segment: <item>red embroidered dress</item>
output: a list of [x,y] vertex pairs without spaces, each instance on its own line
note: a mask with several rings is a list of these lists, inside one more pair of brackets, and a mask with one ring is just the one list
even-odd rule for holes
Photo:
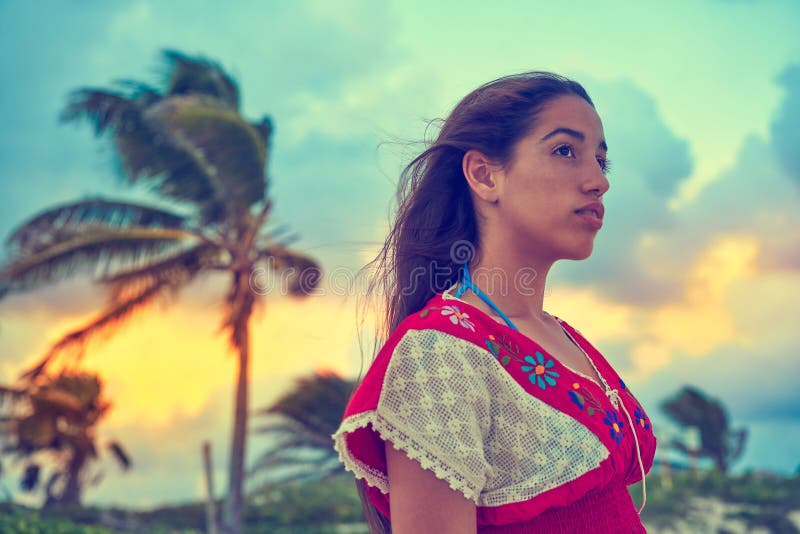
[[432,297],[422,310],[407,317],[388,338],[348,405],[341,426],[332,438],[344,466],[366,482],[370,500],[381,513],[389,518],[389,492],[383,438],[388,440],[476,504],[478,533],[646,533],[626,486],[639,482],[652,465],[657,442],[644,409],[604,357],[575,329],[556,317],[564,329],[591,358],[605,385],[565,366],[527,336],[496,321],[477,308],[444,292]]

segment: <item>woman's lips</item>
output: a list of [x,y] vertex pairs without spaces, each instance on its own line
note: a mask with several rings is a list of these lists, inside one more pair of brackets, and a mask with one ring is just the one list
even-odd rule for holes
[[582,219],[586,224],[596,230],[601,228],[603,224],[602,220],[596,217],[594,214],[590,213],[583,212],[581,213],[576,213],[576,215]]

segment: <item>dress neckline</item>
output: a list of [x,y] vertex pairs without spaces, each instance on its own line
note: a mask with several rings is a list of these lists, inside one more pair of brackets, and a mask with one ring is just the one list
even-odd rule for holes
[[[521,331],[514,328],[502,322],[496,320],[484,311],[472,304],[450,294],[449,291],[453,289],[457,284],[454,285],[438,294],[443,301],[454,300],[467,306],[472,310],[487,317],[502,328],[507,330],[521,337],[526,341],[534,345],[544,354],[556,361],[565,368],[574,374],[580,376],[598,387],[601,391],[605,392],[606,388],[595,379],[578,370],[574,369],[555,356],[537,342]],[[587,358],[593,365],[593,361],[577,339],[567,330],[563,321],[556,316],[552,315],[545,311],[549,315],[555,319],[559,324],[564,332],[573,343],[577,345]],[[595,369],[599,376],[602,376],[595,365]]]

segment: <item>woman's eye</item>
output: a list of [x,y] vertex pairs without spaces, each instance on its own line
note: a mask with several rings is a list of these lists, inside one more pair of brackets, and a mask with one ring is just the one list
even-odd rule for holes
[[597,160],[603,173],[606,174],[608,173],[611,167],[611,163],[610,160],[603,158],[597,158]]
[[556,153],[562,156],[567,157],[574,157],[574,155],[573,148],[569,145],[561,145],[554,150],[554,153]]

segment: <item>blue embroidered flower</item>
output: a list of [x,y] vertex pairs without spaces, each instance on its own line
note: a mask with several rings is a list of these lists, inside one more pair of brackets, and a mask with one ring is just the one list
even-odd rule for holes
[[650,429],[650,425],[646,415],[640,406],[637,406],[634,415],[637,425],[644,429]]
[[530,382],[537,385],[542,389],[546,389],[547,386],[555,386],[557,382],[553,379],[560,377],[559,372],[546,370],[553,367],[554,363],[552,359],[545,362],[542,352],[538,351],[535,353],[536,359],[529,355],[524,357],[524,360],[532,365],[524,365],[520,367],[523,372],[530,373],[529,378]]
[[614,439],[618,445],[620,444],[624,434],[622,429],[624,428],[624,423],[619,418],[616,412],[611,410],[605,410],[606,416],[604,419],[605,424],[610,425],[610,432],[612,439]]
[[622,389],[626,389],[626,386],[623,380],[620,377],[619,382]]

